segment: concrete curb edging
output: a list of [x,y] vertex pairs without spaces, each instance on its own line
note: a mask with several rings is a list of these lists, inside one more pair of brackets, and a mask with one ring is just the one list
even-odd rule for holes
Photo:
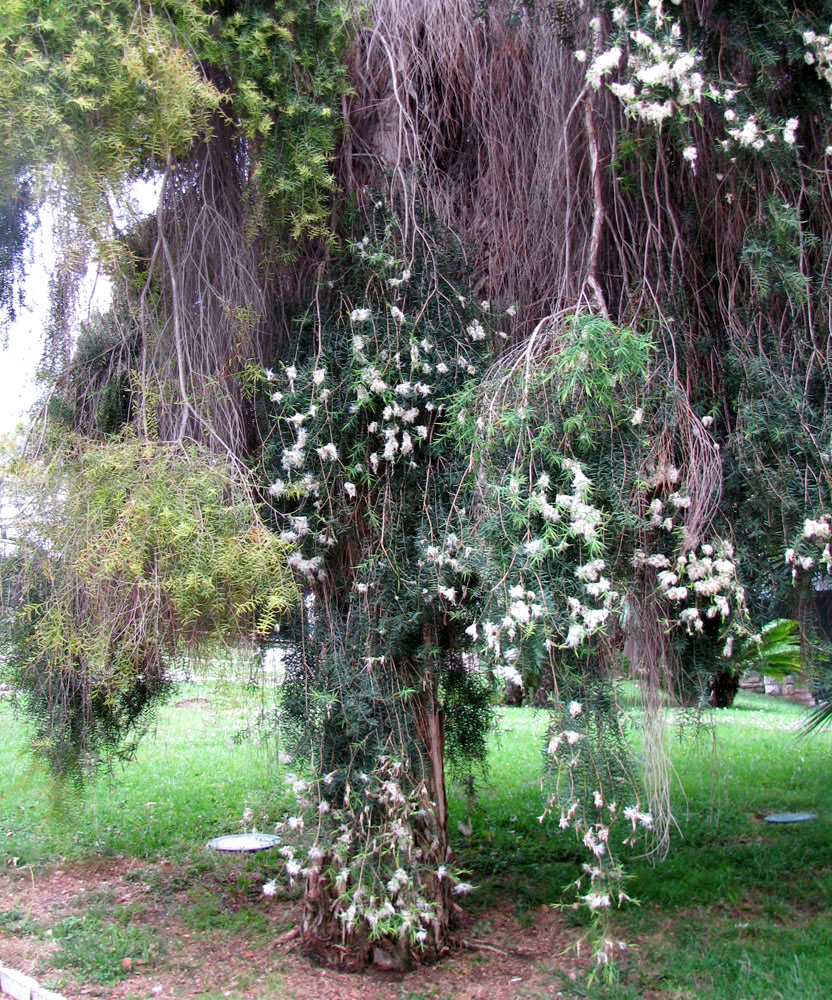
[[66,1000],[62,996],[42,987],[31,977],[0,964],[0,994],[10,997],[14,1000]]

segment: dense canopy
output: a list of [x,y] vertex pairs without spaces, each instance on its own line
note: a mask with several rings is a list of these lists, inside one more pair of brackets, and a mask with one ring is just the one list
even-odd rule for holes
[[[832,569],[830,361],[832,255],[832,1],[804,8],[780,0],[516,3],[511,0],[303,2],[13,2],[0,29],[0,193],[9,222],[0,254],[0,306],[12,310],[32,206],[50,199],[63,220],[47,352],[48,400],[21,466],[20,497],[35,489],[31,468],[50,470],[51,495],[4,573],[8,659],[53,767],[78,758],[54,747],[121,748],[137,717],[112,700],[163,696],[173,660],[196,639],[282,642],[288,662],[280,711],[287,748],[314,779],[298,779],[300,806],[318,813],[316,841],[288,851],[287,867],[306,873],[306,947],[350,966],[381,949],[403,964],[413,951],[442,954],[456,907],[444,798],[446,758],[463,771],[482,762],[493,696],[504,689],[550,707],[545,813],[576,832],[593,858],[588,906],[596,913],[623,896],[618,862],[604,846],[622,816],[666,849],[670,830],[664,706],[730,703],[744,668],[789,671],[798,661],[791,620],[799,621],[803,666],[824,682],[814,591]],[[71,311],[73,285],[91,259],[115,279],[110,311],[76,331]],[[647,718],[643,761],[632,761],[619,725],[614,677],[638,681]],[[60,654],[63,685],[49,685],[58,610],[81,646]],[[143,218],[123,211],[139,178],[155,184],[157,207]],[[632,803],[607,797],[624,780]],[[101,468],[114,474],[103,506]],[[98,724],[106,738],[83,743]]]

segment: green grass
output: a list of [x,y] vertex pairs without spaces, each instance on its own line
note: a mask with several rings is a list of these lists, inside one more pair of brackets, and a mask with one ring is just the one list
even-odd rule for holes
[[[628,859],[629,891],[641,903],[614,914],[614,934],[633,946],[615,985],[583,987],[553,976],[551,994],[632,1000],[648,995],[675,1000],[774,1000],[781,997],[828,1000],[832,986],[832,731],[796,742],[793,728],[805,710],[779,700],[742,694],[734,708],[716,713],[711,729],[673,728],[674,808],[679,825],[669,857],[661,864],[639,856]],[[262,858],[228,859],[208,854],[203,845],[212,836],[241,829],[243,810],[251,808],[256,826],[265,830],[284,814],[285,800],[273,753],[234,738],[261,706],[256,694],[245,688],[219,684],[184,688],[159,716],[156,740],[146,742],[130,767],[97,779],[83,795],[67,793],[62,801],[24,757],[25,728],[0,701],[0,824],[1,862],[32,865],[115,854],[177,862],[172,866],[145,866],[141,878],[167,899],[178,891],[181,921],[196,933],[209,929],[260,936],[267,931],[254,904],[267,873]],[[510,902],[521,918],[532,924],[539,906],[557,903],[585,860],[583,848],[549,821],[542,825],[541,750],[547,721],[544,713],[528,709],[500,710],[499,727],[471,815],[463,785],[451,789],[451,831],[457,859],[478,889],[465,903],[487,921],[487,907]],[[94,959],[104,976],[118,976],[124,956],[150,962],[158,959],[157,943],[137,916],[104,912],[93,899],[91,916],[73,915],[53,929],[64,965]],[[14,934],[43,933],[23,912],[0,912],[0,926]],[[805,810],[818,813],[816,822],[779,826],[764,823],[766,813]],[[580,926],[586,917],[567,909],[567,918]],[[458,831],[471,819],[471,835]]]
[[85,981],[108,985],[128,976],[140,965],[153,965],[164,951],[162,937],[156,928],[139,922],[135,907],[109,906],[99,904],[59,921],[51,928],[52,936],[60,945],[50,962],[56,970],[73,969]]
[[26,726],[13,715],[9,702],[0,700],[0,732],[4,733],[0,754],[0,860],[9,864],[38,866],[64,858],[72,860],[95,856],[129,855],[139,858],[169,857],[177,860],[194,851],[202,852],[205,842],[218,834],[241,831],[244,811],[250,809],[253,817],[246,826],[264,830],[280,818],[286,806],[274,751],[238,737],[263,705],[257,692],[245,686],[220,683],[184,686],[159,713],[155,735],[144,740],[134,761],[93,779],[81,793],[76,788],[58,789],[26,755]]
[[[741,693],[734,708],[715,713],[712,729],[685,727],[671,729],[672,758],[677,777],[673,806],[679,825],[669,857],[659,864],[645,857],[628,859],[629,891],[641,903],[614,914],[614,935],[636,946],[617,985],[608,987],[596,982],[588,991],[557,979],[552,987],[564,995],[635,1000],[646,995],[685,1000],[770,1000],[799,997],[803,1000],[827,1000],[832,993],[832,756],[832,732],[797,742],[793,729],[806,710],[783,701]],[[545,716],[527,709],[501,712],[501,738],[491,758],[492,788],[482,794],[475,815],[473,836],[456,851],[479,887],[480,905],[508,892],[521,915],[542,903],[556,902],[586,857],[570,838],[536,822],[541,802],[538,767]],[[806,824],[774,825],[763,821],[769,812],[817,812],[818,819]],[[587,922],[582,913],[566,912],[576,925]],[[461,798],[453,801],[455,812],[465,811]]]

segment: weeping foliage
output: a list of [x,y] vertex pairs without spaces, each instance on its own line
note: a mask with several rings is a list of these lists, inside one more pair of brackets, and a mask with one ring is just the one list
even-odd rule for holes
[[153,708],[170,690],[175,670],[204,650],[269,634],[278,618],[297,597],[287,566],[287,548],[264,525],[254,496],[236,472],[198,449],[128,439],[101,444],[72,436],[39,462],[18,464],[15,498],[20,510],[11,553],[2,565],[4,678],[17,692],[18,702],[34,723],[32,747],[58,777],[76,777],[115,758],[128,758],[151,721]]
[[[432,211],[472,248],[471,261],[479,294],[504,310],[499,322],[509,341],[480,397],[481,428],[473,431],[474,450],[485,457],[487,484],[510,467],[529,496],[549,454],[578,458],[592,484],[625,603],[607,635],[607,674],[621,651],[642,688],[647,722],[644,777],[659,830],[668,833],[669,774],[663,745],[665,692],[707,702],[721,673],[736,682],[743,666],[732,665],[721,614],[703,619],[701,634],[673,627],[659,577],[682,555],[700,568],[710,535],[736,542],[735,560],[754,626],[784,615],[799,615],[810,633],[809,575],[788,572],[782,552],[799,537],[804,520],[830,507],[829,286],[832,227],[829,205],[829,61],[823,38],[832,18],[828,1],[808,9],[780,2],[650,4],[427,3],[420,0],[375,0],[370,29],[360,36],[350,64],[356,94],[348,104],[344,176],[357,186],[382,164],[390,189],[411,209],[406,232],[418,239],[420,210]],[[631,431],[607,404],[587,427],[568,382],[602,400],[608,362],[591,357],[569,376],[557,368],[572,332],[563,318],[584,312],[651,336],[657,352],[641,384],[629,380],[615,404],[643,420]],[[511,564],[509,539],[529,523],[511,499],[492,486],[489,496],[502,510],[497,541]],[[568,677],[561,652],[518,663],[533,686],[544,676]],[[647,512],[653,500],[668,508],[657,524]],[[665,45],[662,67],[649,44]],[[690,504],[674,512],[671,493]],[[671,563],[664,570],[635,556]]]
[[[68,302],[90,256],[118,282],[125,342],[143,385],[134,414],[145,434],[159,432],[166,441],[191,439],[239,458],[254,447],[237,378],[248,360],[258,362],[283,334],[279,301],[300,282],[284,267],[306,243],[330,240],[331,161],[339,126],[335,111],[344,87],[342,14],[335,4],[239,2],[215,12],[197,0],[179,0],[161,7],[134,3],[13,4],[3,27],[0,49],[0,100],[9,111],[1,125],[0,174],[11,187],[7,203],[13,206],[16,188],[31,180],[37,199],[49,198],[59,210],[60,298]],[[155,182],[158,194],[153,219],[138,226],[131,185],[139,179]],[[47,348],[47,367],[60,375],[69,361],[64,327],[59,324]]]

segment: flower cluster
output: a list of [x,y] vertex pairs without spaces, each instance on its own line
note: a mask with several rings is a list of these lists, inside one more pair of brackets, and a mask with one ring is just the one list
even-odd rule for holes
[[683,627],[690,634],[702,631],[706,620],[725,622],[745,609],[745,592],[738,582],[733,547],[729,541],[724,540],[716,544],[704,543],[697,549],[680,553],[673,559],[661,553],[648,554],[638,549],[633,556],[633,565],[638,571],[648,567],[654,571],[658,590],[671,607],[670,622]]
[[[665,121],[675,117],[685,121],[703,98],[705,82],[701,69],[701,56],[684,46],[680,24],[666,14],[662,0],[650,0],[647,10],[637,20],[623,5],[613,9],[612,20],[618,31],[616,43],[611,49],[596,56],[587,70],[587,81],[597,89],[603,77],[613,68],[627,64],[619,80],[608,83],[609,90],[624,103],[629,116],[661,129]],[[684,158],[695,171],[698,152],[694,145],[684,150]]]
[[[547,742],[548,767],[551,789],[541,822],[551,814],[557,816],[560,830],[571,830],[589,854],[589,860],[582,865],[582,873],[574,884],[577,895],[577,906],[585,907],[591,915],[598,945],[595,951],[596,962],[600,965],[607,964],[612,956],[609,947],[609,910],[631,900],[624,890],[624,873],[612,847],[617,840],[611,833],[618,824],[629,824],[623,844],[633,843],[642,831],[650,831],[653,825],[652,816],[637,804],[621,808],[616,799],[604,791],[602,775],[592,765],[593,750],[585,722],[587,713],[580,702],[573,700],[561,706],[560,721],[550,729]],[[608,774],[608,784],[620,792],[623,786]]]
[[824,514],[816,519],[812,518],[805,519],[802,531],[794,546],[787,549],[785,553],[785,563],[791,569],[792,579],[796,580],[801,573],[817,572],[822,569],[828,574],[832,572],[832,515]]
[[[603,630],[620,599],[605,571],[606,563],[595,554],[602,551],[603,513],[589,501],[591,483],[578,462],[568,457],[560,461],[570,490],[555,493],[551,476],[544,471],[528,490],[517,475],[509,476],[502,500],[526,524],[525,536],[513,551],[513,567],[481,618],[471,623],[465,631],[475,641],[481,641],[480,653],[496,677],[522,687],[521,660],[536,658],[531,648],[545,647],[547,657],[556,647],[575,649]],[[539,569],[551,558],[563,563],[571,557],[574,567],[570,594],[549,592],[539,584]],[[453,553],[449,551],[433,556],[434,561],[460,568]],[[459,542],[455,535],[450,535],[450,542]]]
[[[349,329],[344,343],[349,363],[344,367],[340,351],[331,357],[317,356],[307,366],[288,365],[281,374],[265,371],[271,401],[278,406],[278,425],[281,434],[280,475],[269,487],[269,494],[283,506],[305,504],[304,516],[286,512],[282,540],[297,543],[301,550],[290,558],[293,569],[309,579],[324,577],[327,551],[335,545],[336,523],[331,516],[335,497],[342,506],[357,505],[372,483],[418,468],[420,454],[430,450],[435,427],[445,414],[445,401],[458,385],[478,372],[487,334],[479,317],[461,325],[457,337],[446,340],[422,333],[418,318],[387,302],[383,308],[357,307],[349,311]],[[439,580],[434,595],[456,604],[456,585]],[[406,268],[393,286],[398,296],[411,274]],[[395,260],[387,255],[384,266],[399,268]],[[366,258],[371,252],[363,242],[358,249]]]
[[[759,152],[774,144],[795,145],[799,120],[791,117],[784,122],[763,121],[759,114],[744,112],[738,102],[739,90],[705,78],[702,55],[686,44],[681,24],[667,14],[662,0],[648,0],[647,9],[636,13],[623,4],[612,11],[613,25],[617,30],[612,47],[596,56],[587,69],[587,81],[597,89],[604,77],[619,67],[618,79],[608,83],[609,90],[622,101],[630,117],[661,129],[664,123],[675,119],[683,125],[692,117],[698,117],[701,104],[706,99],[724,106],[727,139],[722,143],[725,150],[735,147]],[[832,38],[808,30],[804,35],[807,62],[816,66],[820,76],[832,82]],[[682,148],[682,157],[695,174],[699,156],[698,147],[691,143]],[[595,25],[594,36],[600,38],[600,30]]]
[[[403,788],[404,770],[402,763],[386,756],[378,758],[374,772],[354,774],[334,800],[334,773],[313,784],[290,773],[285,779],[296,798],[296,812],[274,827],[284,841],[278,852],[282,859],[282,872],[290,886],[302,879],[327,895],[331,912],[348,934],[363,924],[371,941],[384,937],[407,938],[411,946],[422,949],[438,942],[430,940],[435,928],[436,904],[425,897],[435,898],[437,883],[450,895],[462,895],[474,887],[459,880],[437,850],[439,842],[429,824],[425,788],[421,785],[409,793]],[[276,895],[277,877],[263,884],[263,895]],[[372,839],[365,836],[371,822],[374,828]]]
[[830,25],[828,33],[817,33],[813,30],[806,30],[803,34],[803,41],[806,47],[805,60],[807,64],[815,66],[818,76],[832,86],[832,25]]

